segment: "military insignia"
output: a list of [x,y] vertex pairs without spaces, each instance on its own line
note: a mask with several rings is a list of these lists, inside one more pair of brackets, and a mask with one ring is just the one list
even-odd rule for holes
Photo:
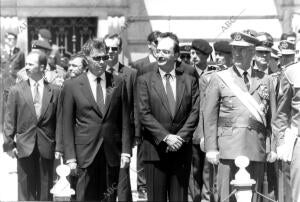
[[283,43],[282,41],[280,45],[282,49],[287,49],[288,47],[288,43],[285,41],[283,41]]
[[238,32],[237,34],[235,34],[234,39],[235,41],[239,41],[243,38],[242,37]]
[[268,110],[268,102],[270,98],[269,97],[269,91],[267,85],[263,84],[258,88],[258,94],[260,97],[262,101],[262,103],[260,105],[262,111],[266,114]]

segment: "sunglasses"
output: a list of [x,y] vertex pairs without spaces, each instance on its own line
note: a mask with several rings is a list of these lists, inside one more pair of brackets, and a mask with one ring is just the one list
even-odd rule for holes
[[107,46],[106,49],[108,52],[110,49],[115,52],[118,51],[118,47],[113,47]]
[[105,61],[109,59],[109,56],[108,55],[105,55],[101,56],[96,56],[91,58],[95,61],[102,61],[100,60]]

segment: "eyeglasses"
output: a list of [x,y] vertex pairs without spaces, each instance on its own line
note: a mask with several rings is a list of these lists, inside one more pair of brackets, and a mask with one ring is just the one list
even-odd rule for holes
[[70,63],[69,62],[68,67],[75,67],[76,68],[81,66],[82,65],[78,65]]
[[118,47],[112,47],[108,46],[106,47],[107,53],[110,49],[115,52],[118,51]]
[[102,61],[100,60],[105,61],[109,59],[109,56],[108,55],[105,55],[101,56],[96,56],[91,58],[95,61]]
[[156,54],[159,54],[161,51],[164,55],[168,55],[172,53],[171,52],[170,50],[162,49],[156,49],[155,53],[156,51]]

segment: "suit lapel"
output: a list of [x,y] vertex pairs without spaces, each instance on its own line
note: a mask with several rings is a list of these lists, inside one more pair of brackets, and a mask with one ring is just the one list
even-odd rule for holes
[[81,78],[81,83],[80,81],[81,86],[81,90],[85,95],[85,96],[92,105],[95,111],[98,112],[99,115],[103,115],[102,114],[97,104],[93,95],[89,81],[87,76],[86,73],[84,73]]
[[158,70],[158,67],[156,67],[156,69],[153,75],[152,84],[153,85],[155,90],[159,96],[163,105],[168,112],[171,118],[172,116],[172,114],[170,109],[168,100],[163,84],[162,79]]
[[32,94],[29,82],[29,80],[22,82],[21,83],[21,93],[25,99],[25,100],[30,108],[32,110],[30,110],[33,114],[35,118],[36,116],[33,100]]
[[185,87],[184,80],[182,76],[182,72],[178,70],[176,72],[176,101],[175,114],[174,118],[175,117],[180,107],[183,97],[185,89]]
[[53,96],[52,91],[48,83],[49,82],[44,82],[44,87],[42,101],[42,106],[40,115],[39,120],[43,117],[47,109],[49,104],[52,97]]
[[106,94],[105,103],[104,116],[106,115],[111,103],[112,96],[114,91],[116,87],[115,86],[114,75],[110,74],[106,72],[105,71],[106,77]]

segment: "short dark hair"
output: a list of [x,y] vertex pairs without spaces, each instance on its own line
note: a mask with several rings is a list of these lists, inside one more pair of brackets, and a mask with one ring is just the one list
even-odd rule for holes
[[113,34],[108,34],[104,37],[103,41],[105,42],[106,39],[112,39],[117,38],[119,41],[119,47],[121,50],[122,46],[122,39],[120,35],[115,33]]
[[33,54],[37,54],[38,56],[38,63],[39,65],[43,65],[45,69],[47,65],[47,56],[43,51],[36,49],[34,50],[33,50],[27,55]]
[[179,41],[177,35],[171,32],[164,32],[166,33],[162,33],[160,36],[160,38],[171,38],[174,42],[174,53],[179,53],[180,51]]
[[154,31],[152,32],[148,35],[147,40],[149,43],[156,42],[157,42],[158,38],[160,37],[161,33],[160,31]]
[[92,50],[95,49],[104,50],[106,53],[106,47],[103,41],[96,39],[89,39],[82,47],[82,52],[85,56],[89,56]]
[[88,63],[88,61],[85,55],[81,54],[75,54],[73,55],[72,55],[69,61],[70,61],[76,58],[80,58],[83,60],[81,61],[83,69],[87,69]]

